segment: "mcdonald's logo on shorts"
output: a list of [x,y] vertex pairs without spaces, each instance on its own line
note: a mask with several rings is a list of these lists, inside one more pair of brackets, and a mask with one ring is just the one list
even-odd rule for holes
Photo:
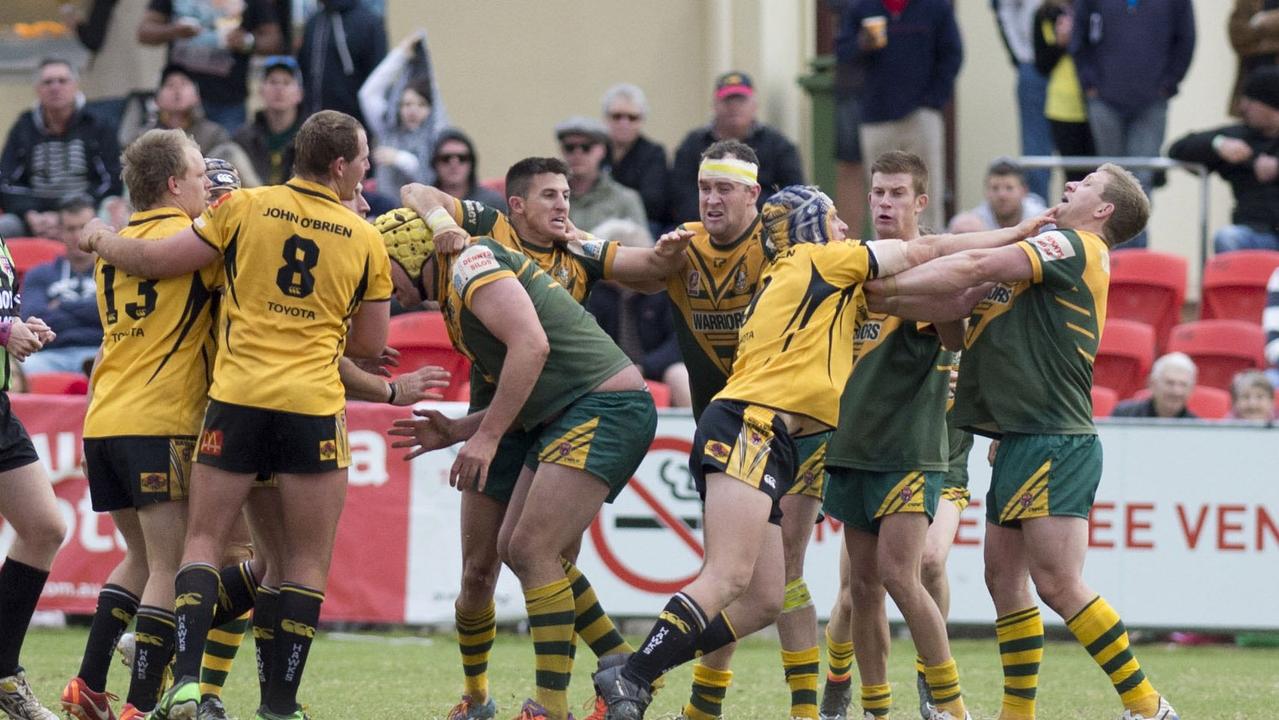
[[201,434],[200,449],[200,453],[212,456],[221,456],[224,439],[222,430],[206,430]]

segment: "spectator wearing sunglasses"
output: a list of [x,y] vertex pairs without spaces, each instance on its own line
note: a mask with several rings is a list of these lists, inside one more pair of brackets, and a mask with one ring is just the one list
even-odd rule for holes
[[642,134],[649,107],[643,90],[636,85],[624,83],[615,85],[604,93],[602,102],[604,118],[611,144],[610,162],[612,178],[619,183],[636,191],[641,195],[652,233],[657,236],[659,229],[669,223],[667,175],[668,171],[665,149]]
[[437,137],[431,164],[436,176],[435,186],[455,198],[479,202],[504,213],[509,212],[506,200],[501,194],[478,183],[477,176],[478,159],[471,138],[457,128],[446,128]]
[[603,164],[609,153],[609,133],[601,122],[587,117],[573,116],[555,126],[555,133],[560,145],[562,156],[570,171],[569,180],[571,199],[569,220],[579,228],[592,228],[611,218],[628,219],[644,227],[649,223],[639,193],[617,182]]

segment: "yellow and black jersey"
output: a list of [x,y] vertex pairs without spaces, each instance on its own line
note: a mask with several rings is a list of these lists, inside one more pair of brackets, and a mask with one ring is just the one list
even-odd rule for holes
[[578,303],[585,303],[597,280],[610,278],[618,244],[613,241],[595,239],[584,242],[575,240],[546,247],[522,241],[505,214],[494,208],[475,201],[454,199],[452,216],[471,237],[489,237],[505,247],[526,255],[565,289]]
[[732,369],[738,342],[738,333],[766,262],[761,235],[761,222],[758,217],[741,236],[727,245],[715,245],[701,223],[685,223],[680,227],[694,233],[686,252],[686,263],[681,271],[667,279],[667,293],[674,308],[676,334],[684,362],[688,366],[694,416],[698,417],[709,402],[724,386]]
[[765,270],[741,328],[736,358],[727,385],[714,398],[738,400],[812,418],[831,428],[837,426],[841,394],[853,366],[855,329],[868,315],[862,283],[877,276],[877,262],[867,245],[853,241],[824,244],[800,244],[784,250]]
[[226,289],[217,329],[219,347],[209,396],[225,403],[310,415],[333,415],[344,408],[344,389],[337,370],[344,348],[349,319],[365,301],[387,301],[391,294],[389,259],[377,229],[342,205],[329,187],[294,177],[285,185],[236,190],[224,196],[195,221],[194,228],[199,237],[222,253]]
[[[84,438],[197,435],[206,403],[214,355],[213,329],[214,298],[220,267],[216,262],[192,274],[159,280],[134,277],[99,259],[95,268],[99,314],[104,332],[101,359],[93,373],[94,392],[85,417]],[[190,227],[192,219],[176,208],[159,208],[134,213],[120,235],[133,238],[162,239]]]

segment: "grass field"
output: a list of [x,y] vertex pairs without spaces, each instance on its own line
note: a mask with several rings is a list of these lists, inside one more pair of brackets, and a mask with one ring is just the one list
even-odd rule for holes
[[[321,634],[309,659],[302,697],[313,720],[423,720],[442,717],[456,700],[462,682],[454,643],[448,635],[416,636],[404,633],[328,634]],[[1137,649],[1139,659],[1157,687],[1169,696],[1185,720],[1271,720],[1279,717],[1279,650],[1224,647],[1191,648],[1141,644]],[[1096,720],[1119,717],[1121,708],[1105,677],[1082,650],[1072,643],[1048,643],[1042,669],[1039,720]],[[774,640],[747,640],[739,648],[735,664],[736,675],[725,706],[726,718],[787,718],[788,698]],[[31,631],[21,659],[40,698],[54,708],[63,683],[77,670],[86,632],[83,628]],[[994,640],[957,640],[953,644],[969,706],[976,720],[996,717],[1002,684]],[[532,693],[532,650],[527,638],[501,633],[495,646],[490,669],[491,687],[498,702],[500,719],[513,717],[522,699]],[[225,696],[230,712],[244,720],[250,719],[258,701],[251,640],[242,649]],[[893,719],[917,718],[910,642],[894,641],[890,673],[896,695]],[[676,716],[688,692],[688,667],[672,673],[666,690],[659,692],[647,717],[656,719]],[[583,647],[574,673],[571,700],[576,708],[590,701],[593,659]],[[108,688],[122,696],[128,687],[125,667],[114,663]]]

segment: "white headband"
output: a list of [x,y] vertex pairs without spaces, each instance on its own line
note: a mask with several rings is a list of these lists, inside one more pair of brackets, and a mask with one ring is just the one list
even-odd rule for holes
[[698,180],[725,180],[749,186],[754,186],[758,184],[758,165],[747,161],[729,157],[714,159],[703,159],[699,167]]

